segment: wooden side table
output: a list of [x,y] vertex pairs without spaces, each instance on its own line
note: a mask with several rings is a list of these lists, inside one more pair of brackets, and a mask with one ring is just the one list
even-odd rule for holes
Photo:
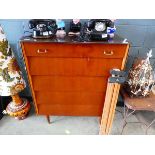
[[[128,117],[135,113],[137,111],[151,111],[155,112],[155,96],[154,94],[150,94],[149,97],[143,98],[130,98],[127,93],[123,90],[121,90],[121,96],[123,97],[124,101],[124,115],[123,126],[121,134],[123,133],[124,129],[128,122],[126,121]],[[153,124],[155,123],[155,117],[148,126],[147,124],[146,132],[145,132],[147,135],[148,130],[152,125]],[[128,111],[131,110],[130,112]]]

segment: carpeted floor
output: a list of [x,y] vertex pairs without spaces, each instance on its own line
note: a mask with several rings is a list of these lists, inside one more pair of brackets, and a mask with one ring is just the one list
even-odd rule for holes
[[[52,124],[48,124],[46,120],[45,116],[36,116],[33,109],[32,108],[29,115],[26,120],[19,121],[15,120],[15,119],[8,116],[4,116],[0,122],[0,135],[65,135],[63,134],[70,135],[97,135],[99,132],[99,121],[98,117],[66,117],[60,116],[62,117],[51,116]],[[124,130],[123,134],[126,135],[141,135],[145,134],[145,131],[146,127],[144,124],[136,123],[128,123]],[[122,127],[122,120],[123,122],[122,112],[123,108],[117,107],[111,133],[113,135],[120,135]],[[138,114],[139,119],[145,120],[145,122],[152,119],[151,117],[155,117],[154,113],[143,112]],[[127,120],[130,122],[138,122],[137,118],[133,115]],[[148,133],[149,134],[155,134],[155,125],[153,125],[150,129]],[[145,117],[142,117],[144,113]]]

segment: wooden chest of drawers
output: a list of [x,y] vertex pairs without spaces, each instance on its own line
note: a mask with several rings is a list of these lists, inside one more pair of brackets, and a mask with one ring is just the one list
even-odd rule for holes
[[84,43],[76,42],[65,40],[63,42],[59,42],[54,40],[36,40],[24,38],[20,40],[21,42],[24,59],[30,84],[36,110],[36,114],[45,115],[80,116],[101,116],[103,110],[108,77],[110,76],[109,71],[110,69],[117,68],[121,70],[124,68],[129,46],[128,43],[123,43],[121,39],[115,40],[111,42],[92,42]]

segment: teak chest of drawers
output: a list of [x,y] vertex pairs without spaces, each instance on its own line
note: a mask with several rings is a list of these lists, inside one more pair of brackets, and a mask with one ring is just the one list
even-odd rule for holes
[[74,42],[71,38],[67,37],[63,40],[60,41],[55,38],[51,39],[38,40],[30,38],[21,38],[21,43],[22,51],[30,84],[36,111],[37,114],[42,115],[46,115],[49,121],[49,115],[53,115],[72,116],[97,116],[101,117],[104,105],[106,91],[108,78],[110,75],[109,70],[115,68],[122,70],[124,68],[129,46],[129,43],[123,43],[123,39],[116,37],[113,41],[109,42]]

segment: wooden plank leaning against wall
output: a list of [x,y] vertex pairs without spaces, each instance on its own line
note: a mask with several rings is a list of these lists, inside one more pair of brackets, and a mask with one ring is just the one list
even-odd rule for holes
[[[105,101],[102,115],[100,127],[100,133],[98,134],[102,135],[106,135],[110,134],[110,132],[111,130],[114,117],[116,106],[119,94],[120,87],[121,85],[117,83],[109,83],[108,81],[106,94]],[[124,58],[123,58],[121,70],[124,70],[125,68],[125,66],[127,59],[129,47],[129,44],[128,44]]]

